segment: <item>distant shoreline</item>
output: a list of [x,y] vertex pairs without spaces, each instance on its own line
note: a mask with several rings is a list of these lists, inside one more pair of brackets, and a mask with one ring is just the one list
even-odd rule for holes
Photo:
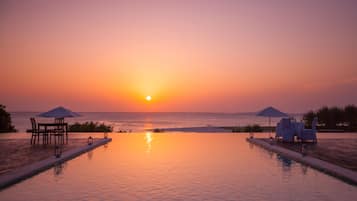
[[230,130],[228,130],[221,127],[208,126],[204,126],[202,127],[187,127],[169,128],[162,128],[148,129],[145,131],[157,132],[155,133],[166,132],[193,132],[202,133],[211,132],[215,133],[222,132],[233,132]]
[[[256,112],[135,112],[117,111],[112,112],[108,111],[100,112],[84,111],[80,111],[76,113],[123,113],[142,114],[171,114],[169,113],[176,114],[220,114],[237,115],[235,114],[242,115],[254,115],[258,113]],[[36,113],[38,114],[44,111],[10,111],[8,112],[12,114],[23,113],[32,113],[30,114]],[[304,114],[304,112],[286,112],[291,116],[300,116]]]
[[[143,131],[148,131],[156,133],[169,132],[183,132],[204,133],[248,133],[250,132],[243,131],[245,126],[199,126],[195,127],[178,127],[160,128],[146,129]],[[318,133],[356,133],[357,135],[357,132],[343,131],[345,130],[337,129],[320,129],[319,128]],[[275,133],[275,126],[262,126],[262,131],[255,131],[251,133],[264,133],[271,132]],[[109,133],[127,133],[136,132],[131,130],[127,130],[123,130],[108,132]],[[92,131],[92,132],[87,131],[84,133],[104,133],[102,132],[96,132]],[[31,129],[27,129],[26,132],[29,133],[31,132]],[[240,131],[232,131],[235,129],[242,130]],[[74,131],[73,131],[70,133],[79,133]],[[78,132],[81,133],[83,132]]]
[[[238,126],[201,126],[199,127],[187,127],[167,128],[162,128],[146,129],[146,131],[157,132],[155,133],[166,132],[193,132],[202,133],[207,132],[216,133],[220,132],[229,133],[233,132],[233,129],[237,129],[238,128],[243,130],[244,126],[236,127]],[[342,130],[336,129],[319,129],[318,132],[321,133],[357,133],[357,132],[350,132]],[[275,132],[275,126],[262,126],[262,131],[260,132],[268,132],[273,131],[274,134]],[[243,132],[236,132],[239,133],[245,133]],[[255,133],[257,132],[252,132]]]

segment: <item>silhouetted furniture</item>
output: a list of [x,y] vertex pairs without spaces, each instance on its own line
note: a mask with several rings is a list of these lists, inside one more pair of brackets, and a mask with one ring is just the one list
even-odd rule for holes
[[37,143],[39,143],[40,137],[41,134],[43,137],[43,144],[48,143],[48,132],[44,131],[46,130],[41,130],[37,124],[36,125],[36,121],[35,118],[30,118],[31,123],[32,127],[32,133],[31,140],[31,144],[36,144],[36,137],[37,139]]
[[59,125],[55,127],[53,131],[50,136],[50,142],[51,140],[51,135],[54,136],[55,142],[56,145],[56,138],[58,138],[58,141],[61,141],[63,145],[64,143],[64,137],[66,130],[64,123],[64,118],[56,118],[55,121],[56,125],[57,124]]
[[302,130],[302,134],[300,138],[303,141],[310,141],[317,142],[317,138],[316,136],[317,130],[316,128],[318,121],[317,117],[315,117],[312,122],[312,129],[304,129]]
[[66,143],[68,143],[68,124],[63,122],[64,121],[57,121],[63,123],[38,123],[38,127],[40,128],[43,127],[44,132],[50,134],[50,144],[51,142],[51,136],[54,136],[55,144],[57,144],[57,140],[58,138],[58,142],[65,143],[64,136],[65,134],[66,136]]
[[301,139],[302,135],[303,135],[304,123],[302,122],[294,122],[296,133],[297,138],[298,140]]
[[295,135],[296,137],[298,131],[298,127],[302,125],[301,124],[296,122],[292,119],[288,118],[282,118],[278,124],[277,123],[276,132],[276,136],[274,136],[278,139],[282,139],[282,141],[287,142],[293,142],[294,140]]
[[287,142],[293,142],[295,137],[296,136],[298,140],[305,141],[310,141],[317,142],[316,132],[317,132],[316,126],[317,124],[317,118],[314,118],[313,122],[312,123],[312,129],[304,129],[304,123],[302,122],[297,122],[293,119],[287,118],[282,118],[278,124],[277,123],[276,132],[276,136],[274,136],[278,139],[282,139],[282,141]]

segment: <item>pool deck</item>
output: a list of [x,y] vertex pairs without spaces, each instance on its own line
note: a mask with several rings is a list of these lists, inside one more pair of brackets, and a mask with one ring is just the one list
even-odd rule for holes
[[[269,142],[269,140],[260,138],[247,138],[247,141],[251,143],[262,147],[266,149],[277,153],[291,159],[301,163],[305,164],[332,176],[333,176],[353,185],[357,185],[357,172],[323,160],[321,160],[308,154],[303,154],[300,152],[294,151],[285,147],[279,145],[274,142]],[[290,145],[285,145],[288,146]]]
[[60,157],[54,157],[54,149],[51,150],[51,156],[46,159],[34,162],[11,171],[5,173],[0,175],[0,190],[9,186],[17,183],[23,180],[33,176],[58,164],[60,164],[66,161],[76,157],[80,155],[105,144],[111,141],[111,137],[106,139],[94,139],[92,144],[90,146],[86,143],[81,146],[66,150],[62,153]]

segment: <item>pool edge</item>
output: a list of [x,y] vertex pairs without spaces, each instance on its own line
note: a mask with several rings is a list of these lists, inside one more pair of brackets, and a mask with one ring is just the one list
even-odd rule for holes
[[319,159],[309,156],[304,156],[303,154],[293,151],[287,149],[282,147],[271,144],[261,139],[257,138],[247,138],[247,141],[251,143],[259,146],[266,149],[277,153],[281,155],[289,158],[293,160],[307,165],[322,172],[339,179],[347,183],[351,184],[355,186],[357,185],[357,173],[353,171],[339,166]]
[[44,160],[33,163],[20,168],[14,171],[9,173],[5,173],[4,175],[0,175],[0,191],[12,185],[13,185],[42,172],[49,169],[55,165],[60,164],[64,162],[74,158],[80,155],[112,141],[111,137],[106,139],[100,139],[95,141],[90,145],[84,146],[69,150],[63,153],[60,158],[50,157]]

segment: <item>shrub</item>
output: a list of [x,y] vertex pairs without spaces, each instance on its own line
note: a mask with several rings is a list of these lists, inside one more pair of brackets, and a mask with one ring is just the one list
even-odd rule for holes
[[6,108],[5,106],[0,104],[0,132],[16,132],[16,130],[14,126],[12,124],[11,117],[10,113],[9,113],[5,110]]
[[349,130],[353,130],[356,131],[357,129],[357,107],[353,105],[347,105],[344,109],[344,120],[348,126],[349,128]]
[[253,132],[263,132],[263,128],[257,124],[254,124],[252,127]]
[[315,112],[311,110],[312,111],[310,111],[303,115],[303,120],[306,128],[311,128],[312,126],[312,122],[315,117],[317,117],[316,113]]
[[357,107],[353,105],[348,105],[343,108],[334,107],[330,107],[330,108],[325,106],[317,110],[317,112],[311,111],[307,112],[309,113],[304,114],[303,119],[305,123],[306,127],[311,127],[311,124],[314,117],[318,117],[318,122],[321,127],[327,129],[343,129],[347,131],[357,131]]
[[261,132],[263,131],[262,127],[257,124],[253,124],[255,125],[248,125],[244,127],[243,131],[246,132]]
[[242,131],[241,127],[233,127],[232,130],[232,132],[242,132]]
[[77,122],[77,123],[70,125],[69,126],[69,131],[72,132],[112,132],[113,128],[110,126],[108,126],[103,123],[99,124],[98,122],[93,122],[92,121],[83,123],[82,124]]
[[158,128],[156,128],[154,129],[153,130],[154,133],[160,133],[165,131],[163,130]]

